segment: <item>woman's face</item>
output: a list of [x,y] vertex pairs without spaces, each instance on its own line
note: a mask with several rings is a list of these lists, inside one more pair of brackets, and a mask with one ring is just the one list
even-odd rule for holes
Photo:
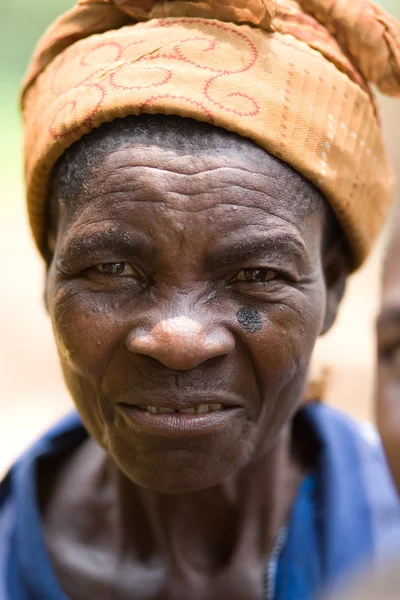
[[400,229],[393,238],[386,260],[383,279],[382,300],[381,310],[377,325],[378,355],[377,386],[377,419],[384,446],[397,487],[400,493],[400,276],[399,267],[400,245]]
[[[87,429],[133,482],[163,492],[181,492],[213,486],[273,447],[303,397],[309,360],[317,337],[325,327],[330,292],[325,283],[321,247],[326,214],[322,201],[313,202],[318,207],[306,214],[302,207],[300,175],[243,139],[243,147],[192,153],[134,144],[108,154],[87,178],[73,202],[61,201],[56,247],[48,273],[46,294],[65,379]],[[309,196],[319,194],[309,185]]]

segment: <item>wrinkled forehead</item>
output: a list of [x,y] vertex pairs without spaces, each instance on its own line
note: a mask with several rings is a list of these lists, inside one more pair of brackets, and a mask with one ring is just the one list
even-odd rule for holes
[[106,192],[124,183],[134,186],[163,184],[168,181],[173,187],[185,179],[185,190],[188,196],[202,189],[206,192],[222,188],[242,188],[243,203],[248,203],[251,191],[265,192],[265,197],[276,201],[280,210],[290,219],[296,221],[324,207],[325,201],[321,193],[308,181],[290,166],[270,154],[250,140],[217,127],[187,119],[159,115],[149,118],[149,116],[121,119],[102,126],[81,139],[65,152],[54,169],[50,189],[50,205],[62,203],[63,211],[70,217],[82,210],[89,202],[98,197],[100,183]]

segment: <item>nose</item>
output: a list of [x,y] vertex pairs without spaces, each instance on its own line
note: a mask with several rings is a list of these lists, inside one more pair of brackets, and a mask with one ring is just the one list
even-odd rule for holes
[[227,355],[235,349],[235,341],[233,335],[225,328],[218,327],[209,331],[192,319],[183,316],[179,316],[159,321],[149,332],[137,331],[132,331],[129,335],[126,342],[127,347],[130,352],[150,357],[172,370],[185,371],[192,369],[210,359]]

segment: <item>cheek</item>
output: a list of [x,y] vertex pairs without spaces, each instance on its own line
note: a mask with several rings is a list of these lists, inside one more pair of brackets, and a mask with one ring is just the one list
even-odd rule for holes
[[323,306],[322,297],[316,294],[307,301],[300,302],[301,298],[292,297],[291,301],[270,304],[262,310],[262,327],[258,332],[246,334],[246,339],[251,352],[262,400],[261,411],[259,415],[261,435],[267,429],[276,433],[289,418],[302,400],[307,383],[309,364],[313,349],[320,330],[323,317]]
[[[292,294],[285,302],[272,303],[263,309],[261,316],[261,323],[258,331],[247,335],[249,342],[254,348],[254,352],[261,375],[264,371],[267,380],[272,372],[280,373],[286,379],[293,375],[297,368],[308,363],[321,327],[323,319],[323,307],[322,298],[317,293],[309,299]],[[252,322],[256,322],[254,316]]]
[[381,362],[378,366],[377,385],[377,411],[380,421],[389,429],[396,433],[398,437],[400,448],[400,374],[395,372],[395,369]]
[[118,318],[118,311],[107,302],[102,301],[97,295],[83,292],[79,293],[67,289],[59,288],[53,297],[50,310],[56,341],[61,360],[71,369],[86,377],[95,378],[102,372],[116,344],[120,341],[122,333],[122,326]]
[[106,375],[110,358],[124,340],[124,324],[120,316],[122,310],[113,299],[102,299],[100,295],[72,289],[62,285],[49,290],[49,308],[58,350],[65,381],[86,428],[94,439],[105,448],[107,448],[107,427],[105,423],[100,399],[102,384]]
[[383,444],[388,457],[389,463],[397,485],[400,491],[400,375],[396,370],[385,364],[380,363],[378,367],[377,386],[376,407],[377,421]]

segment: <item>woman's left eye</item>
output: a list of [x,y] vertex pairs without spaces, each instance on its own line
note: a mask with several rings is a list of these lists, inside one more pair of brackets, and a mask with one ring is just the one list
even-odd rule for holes
[[263,283],[272,281],[278,277],[278,273],[270,269],[265,268],[261,268],[253,269],[247,268],[249,269],[242,269],[238,274],[235,279],[235,281],[248,282],[259,283]]
[[397,346],[392,352],[392,363],[395,368],[400,368],[400,346]]
[[131,276],[138,275],[137,271],[127,262],[119,262],[115,263],[106,263],[97,265],[92,269],[99,273],[110,276]]
[[389,349],[384,349],[381,353],[381,354],[385,359],[389,365],[399,371],[400,367],[400,345],[398,344],[394,346],[393,346]]

